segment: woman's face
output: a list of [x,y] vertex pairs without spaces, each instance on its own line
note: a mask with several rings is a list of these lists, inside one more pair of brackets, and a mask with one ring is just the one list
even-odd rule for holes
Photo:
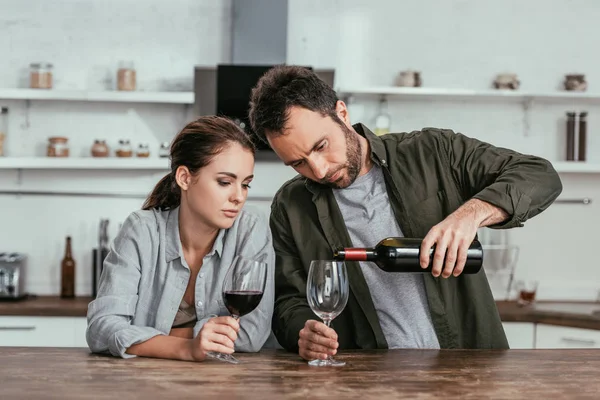
[[231,143],[206,166],[198,171],[196,175],[192,176],[186,167],[179,167],[176,174],[177,182],[181,189],[182,206],[187,206],[193,215],[197,217],[199,221],[211,228],[226,229],[231,227],[244,204],[248,195],[249,185],[253,178],[254,162],[254,156],[251,151],[247,150],[237,143]]

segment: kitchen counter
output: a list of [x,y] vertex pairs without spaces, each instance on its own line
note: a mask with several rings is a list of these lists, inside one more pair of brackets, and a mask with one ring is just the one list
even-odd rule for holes
[[85,317],[87,314],[87,309],[89,302],[93,299],[90,297],[77,297],[73,299],[62,299],[57,296],[33,296],[22,300],[4,300],[0,301],[0,316],[38,316],[59,317],[63,316],[70,317]]
[[[600,330],[600,303],[590,302],[538,302],[534,306],[520,307],[513,301],[498,301],[497,305],[502,320],[506,322],[528,322]],[[0,301],[0,316],[6,315],[19,316],[68,316],[85,317],[87,313],[87,307],[92,297],[78,297],[74,299],[62,299],[57,296],[35,296],[35,297],[19,301]]]
[[507,322],[527,322],[578,328],[600,330],[600,303],[588,302],[538,302],[531,306],[523,307],[518,306],[516,302],[512,301],[506,302],[496,302],[502,321]]
[[84,349],[32,348],[4,348],[0,354],[0,380],[3,398],[118,399],[164,398],[189,399],[207,398],[232,399],[328,399],[332,398],[361,399],[415,398],[424,399],[506,398],[557,399],[600,399],[600,350],[383,350],[342,352],[338,358],[347,362],[345,367],[329,368],[310,367],[295,354],[274,350],[251,354],[237,354],[242,363],[234,365],[210,359],[199,363],[143,358],[124,359],[90,354]]

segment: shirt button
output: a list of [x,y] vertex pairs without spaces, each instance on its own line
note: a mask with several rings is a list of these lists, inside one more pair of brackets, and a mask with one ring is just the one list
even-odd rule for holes
[[200,273],[199,275],[201,279],[202,278],[204,277],[204,273]]
[[198,307],[202,307],[203,303],[200,301],[198,301],[197,304]]

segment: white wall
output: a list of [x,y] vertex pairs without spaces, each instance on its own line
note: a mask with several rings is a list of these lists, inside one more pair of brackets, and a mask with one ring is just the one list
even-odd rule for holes
[[[55,90],[114,90],[114,79],[119,60],[132,60],[136,66],[139,91],[193,91],[193,69],[195,65],[213,65],[230,60],[231,1],[193,0],[175,0],[167,2],[156,0],[60,0],[49,3],[43,0],[6,0],[0,8],[0,49],[4,61],[0,66],[0,87],[27,87],[27,69],[30,62],[45,61],[54,63]],[[43,191],[101,192],[129,195],[133,198],[11,195],[0,195],[0,251],[22,251],[29,255],[28,291],[39,294],[57,294],[60,289],[60,261],[63,257],[66,235],[72,235],[76,269],[77,295],[91,294],[91,250],[96,245],[99,218],[110,218],[109,233],[113,239],[120,224],[130,212],[140,208],[145,196],[164,174],[139,171],[30,171],[0,170],[0,190],[25,189]],[[129,138],[134,146],[141,142],[149,143],[154,157],[161,142],[170,140],[192,116],[185,105],[32,101],[28,108],[25,101],[8,101],[0,99],[0,105],[9,107],[10,119],[5,151],[8,156],[44,156],[48,136],[68,135],[72,157],[88,156],[94,139],[106,139],[113,150],[120,138]],[[267,213],[273,188],[293,176],[292,171],[275,167],[273,163],[261,162],[256,167],[257,178],[252,186],[250,203]],[[103,82],[107,76],[112,82]]]
[[[600,7],[594,0],[557,1],[549,5],[545,1],[437,0],[406,1],[378,0],[290,0],[288,28],[288,63],[336,68],[336,86],[391,85],[398,71],[410,68],[422,71],[425,86],[482,89],[489,88],[496,72],[517,71],[524,90],[551,91],[558,88],[565,72],[585,72],[592,92],[599,92],[600,58],[595,51]],[[0,12],[0,48],[5,62],[0,65],[0,87],[24,86],[23,74],[30,62],[41,60],[55,63],[56,89],[101,89],[104,75],[114,76],[118,60],[131,59],[136,63],[140,90],[191,90],[194,65],[212,65],[230,60],[230,1],[176,0],[167,3],[156,0],[59,0],[49,4],[42,0],[6,0]],[[21,186],[30,187],[125,192],[140,195],[134,199],[52,196],[0,196],[0,250],[20,250],[30,254],[30,290],[37,293],[58,293],[59,269],[66,235],[72,235],[78,267],[78,294],[90,293],[91,248],[95,245],[98,218],[109,217],[112,238],[119,222],[141,205],[144,196],[161,175],[136,172],[26,172],[21,176]],[[595,202],[588,206],[557,204],[522,228],[510,231],[510,240],[522,247],[518,275],[542,278],[541,296],[593,298],[600,285],[600,269],[593,251],[600,214],[600,175],[563,175],[563,198],[591,197]],[[43,155],[47,136],[69,135],[73,155],[86,155],[94,138],[104,138],[114,145],[120,137],[149,142],[154,153],[160,141],[169,140],[191,116],[186,106],[32,101],[28,114],[24,101],[0,101],[0,105],[9,105],[11,116],[7,152],[14,156]],[[533,103],[526,129],[521,104],[391,100],[392,130],[405,131],[430,126],[447,127],[498,145],[561,160],[565,110],[589,110],[590,160],[600,164],[600,142],[596,130],[600,106],[596,103]],[[271,163],[258,163],[253,191],[257,205],[268,211],[268,198],[293,172]],[[371,125],[376,108],[376,99],[360,98],[364,115],[351,117]],[[0,171],[0,189],[19,186],[16,171]]]
[[[600,57],[596,49],[600,30],[596,22],[600,17],[600,4],[594,0],[548,1],[434,0],[409,1],[371,0],[292,0],[289,9],[288,62],[336,69],[336,87],[390,86],[400,70],[414,69],[422,72],[424,86],[438,88],[490,89],[495,74],[502,72],[518,72],[524,91],[550,92],[559,90],[565,73],[580,72],[586,74],[590,92],[600,93]],[[595,298],[600,287],[600,266],[595,251],[600,220],[600,175],[562,175],[564,190],[561,198],[591,197],[594,201],[590,206],[556,204],[539,216],[529,221],[524,228],[510,231],[509,240],[522,248],[517,271],[518,278],[537,277],[542,281],[538,294],[543,297]],[[565,111],[589,111],[589,162],[600,163],[600,138],[598,134],[600,104],[587,102],[563,102],[533,103],[525,119],[522,104],[500,102],[390,100],[389,108],[392,115],[392,131],[408,131],[430,126],[449,128],[494,144],[541,156],[554,161],[564,160]],[[350,114],[351,120],[372,125],[376,110],[376,98],[357,97],[358,116]]]

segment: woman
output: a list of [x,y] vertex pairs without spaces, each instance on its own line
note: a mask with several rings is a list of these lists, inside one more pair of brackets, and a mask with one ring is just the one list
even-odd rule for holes
[[[88,307],[87,343],[93,352],[105,352],[124,358],[138,356],[200,361],[210,352],[232,353],[236,351],[256,352],[269,337],[273,307],[273,284],[274,254],[269,226],[257,213],[242,209],[247,197],[254,167],[254,147],[248,136],[231,121],[220,117],[202,117],[187,125],[175,138],[171,146],[171,172],[158,183],[140,211],[133,212],[125,221],[106,258],[97,297]],[[260,305],[251,313],[237,321],[230,316],[223,303],[221,291],[227,269],[236,255],[267,261],[268,268],[267,285]]]

